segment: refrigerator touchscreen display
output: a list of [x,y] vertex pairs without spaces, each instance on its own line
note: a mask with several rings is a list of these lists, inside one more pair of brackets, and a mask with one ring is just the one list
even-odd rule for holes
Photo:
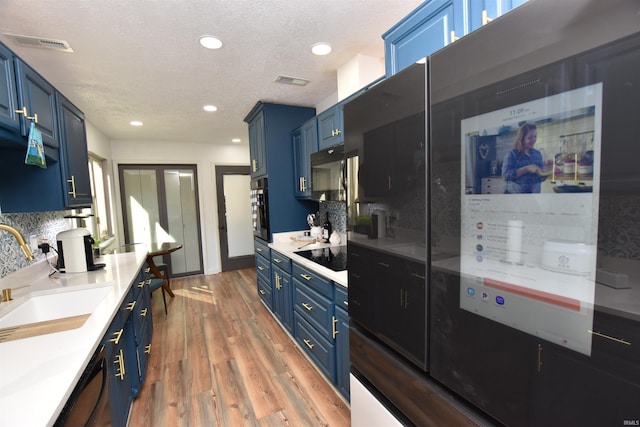
[[460,308],[587,355],[591,353],[599,198],[599,185],[602,103],[602,84],[600,83],[534,100],[461,120],[461,167]]

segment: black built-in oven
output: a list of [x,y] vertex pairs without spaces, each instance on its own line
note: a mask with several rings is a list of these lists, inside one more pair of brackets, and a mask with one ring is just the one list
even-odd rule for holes
[[258,237],[268,242],[270,239],[269,216],[268,207],[268,197],[267,178],[260,178],[251,181],[251,192],[252,216],[254,236]]

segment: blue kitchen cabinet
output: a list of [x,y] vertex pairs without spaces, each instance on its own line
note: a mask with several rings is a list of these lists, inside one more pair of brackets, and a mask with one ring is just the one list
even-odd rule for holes
[[292,270],[292,278],[294,286],[293,293],[294,335],[296,341],[300,347],[314,362],[318,368],[332,384],[336,384],[336,320],[334,314],[334,283],[294,262]]
[[151,351],[151,341],[153,330],[149,284],[148,276],[149,272],[148,267],[139,271],[116,314],[103,340],[105,346],[109,387],[109,402],[111,417],[111,425],[118,427],[127,425],[128,417],[133,400],[138,395],[145,380],[148,361]]
[[88,153],[86,135],[84,114],[60,93],[56,93],[56,101],[58,117],[58,121],[60,128],[60,141],[61,147],[60,160],[64,205],[65,209],[89,207],[92,203],[91,185],[88,166]]
[[[17,57],[5,45],[0,45],[0,213],[58,211],[91,206],[92,201],[90,185],[84,115],[35,71]],[[42,133],[47,168],[24,164],[30,124],[37,114],[37,126]],[[16,109],[29,114],[16,113]]]
[[254,239],[255,257],[255,261],[257,281],[257,288],[258,294],[261,299],[268,308],[273,311],[273,299],[271,281],[271,270],[270,249],[262,239],[256,237]]
[[[426,1],[382,35],[385,47],[385,69],[387,78],[450,43],[453,35],[462,33],[462,19],[455,20],[454,0],[430,0]],[[459,28],[455,27],[457,22]]]
[[[34,70],[19,58],[14,58],[17,79],[18,95],[18,110],[25,109],[20,116],[20,131],[22,136],[28,136],[30,128],[31,119],[28,117],[37,117],[36,126],[41,131],[46,153],[48,147],[53,153],[59,148],[59,138],[57,112],[55,94],[55,88],[42,77]],[[24,114],[25,110],[27,115]]]
[[317,116],[318,138],[318,150],[322,150],[340,144],[344,142],[344,130],[343,107],[343,103],[339,103],[321,113]]
[[291,282],[291,260],[287,257],[273,250],[272,249],[271,254],[273,304],[273,312],[280,322],[291,334],[293,331],[292,287]]
[[510,10],[526,2],[526,0],[427,0],[386,32],[382,36],[385,46],[385,69],[387,78],[408,66],[442,48],[448,44],[486,24]]
[[251,161],[250,165],[251,177],[256,178],[264,177],[267,173],[266,149],[265,144],[264,113],[260,110],[249,124],[249,144]]
[[294,193],[296,198],[301,199],[311,199],[311,190],[310,186],[311,180],[311,175],[310,154],[318,151],[318,142],[317,119],[314,117],[292,132],[292,140],[294,155],[294,184],[295,188]]
[[[244,120],[249,126],[249,131],[251,159],[251,170],[254,171],[254,159],[256,167],[252,177],[256,178],[258,173],[264,173],[268,181],[268,200],[267,204],[269,223],[269,239],[275,233],[304,229],[308,228],[306,218],[309,213],[317,211],[317,203],[309,201],[296,199],[294,192],[294,165],[293,148],[291,140],[291,132],[315,116],[315,109],[313,108],[258,102]],[[259,155],[254,157],[254,153],[260,153],[260,147],[264,148],[262,164]],[[255,147],[253,153],[251,147]]]
[[17,93],[13,53],[4,45],[0,43],[0,146],[4,146],[6,137],[15,138],[19,133],[20,127],[20,123],[18,115],[15,110],[17,109]]

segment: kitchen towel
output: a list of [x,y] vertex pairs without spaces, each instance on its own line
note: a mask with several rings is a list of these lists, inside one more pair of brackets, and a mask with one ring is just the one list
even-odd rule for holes
[[35,123],[32,121],[30,126],[30,130],[28,140],[28,145],[25,160],[25,164],[38,166],[42,168],[47,168],[46,162],[44,154],[44,150],[41,132],[35,127]]

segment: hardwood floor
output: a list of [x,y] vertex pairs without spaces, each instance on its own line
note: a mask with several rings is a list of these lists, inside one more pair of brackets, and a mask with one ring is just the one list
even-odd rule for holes
[[257,295],[255,269],[244,269],[212,275],[204,275],[172,279],[171,284],[176,298],[167,297],[168,315],[165,316],[160,290],[152,297],[154,331],[147,378],[140,394],[134,402],[130,416],[129,426],[336,426],[350,426],[350,409],[305,357],[260,301]]

